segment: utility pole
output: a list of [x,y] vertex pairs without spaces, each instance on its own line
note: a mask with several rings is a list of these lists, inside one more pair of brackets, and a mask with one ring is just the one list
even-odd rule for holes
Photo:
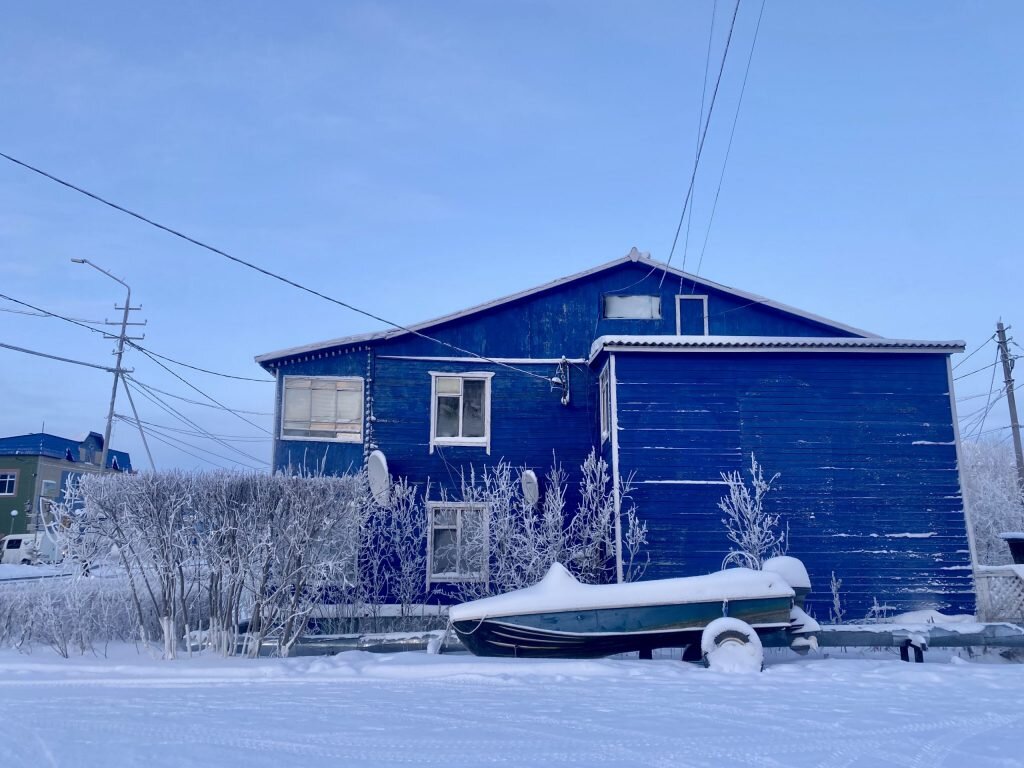
[[118,307],[115,303],[115,309],[123,311],[122,321],[118,322],[103,321],[105,325],[115,326],[120,325],[120,331],[118,335],[104,334],[105,338],[118,340],[115,352],[116,358],[114,369],[114,378],[106,421],[100,466],[102,471],[106,471],[110,440],[118,385],[124,370],[121,366],[125,342],[129,340],[141,340],[145,336],[135,337],[127,337],[127,329],[128,325],[137,326],[144,326],[146,322],[136,323],[129,322],[129,312],[141,310],[141,305],[137,307],[131,307],[131,288],[122,280],[87,259],[72,258],[72,262],[92,267],[125,287],[127,293],[125,302],[123,307]]
[[1015,400],[1014,381],[1012,377],[1013,361],[1010,357],[1003,323],[1000,320],[997,324],[997,332],[998,342],[1004,375],[1005,388],[1010,414],[1011,429],[1016,458],[1016,463],[1019,486],[1024,490],[1024,452],[1021,441],[1020,428]]

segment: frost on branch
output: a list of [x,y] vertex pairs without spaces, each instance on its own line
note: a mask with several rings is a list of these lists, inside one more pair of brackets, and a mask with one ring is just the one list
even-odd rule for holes
[[1018,485],[1013,450],[1009,445],[986,441],[964,442],[962,449],[962,470],[963,492],[974,534],[979,564],[987,565],[1004,565],[1012,562],[1007,544],[999,537],[1002,532],[1024,531],[1024,499]]
[[740,565],[760,570],[764,559],[785,553],[786,534],[778,530],[779,516],[763,508],[765,498],[780,475],[777,473],[765,481],[763,469],[751,452],[750,479],[749,488],[739,470],[720,474],[730,492],[718,502],[718,507],[724,514],[722,521],[731,544],[729,553],[724,560],[723,568],[729,565]]

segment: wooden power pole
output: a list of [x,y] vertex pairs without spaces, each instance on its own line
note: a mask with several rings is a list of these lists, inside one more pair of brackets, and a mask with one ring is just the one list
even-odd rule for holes
[[1015,400],[1014,383],[1012,376],[1013,362],[1010,357],[1003,323],[1000,320],[997,324],[997,335],[1004,376],[1005,390],[1009,407],[1012,436],[1015,452],[1019,486],[1024,487],[1024,452],[1022,446],[1018,416]]

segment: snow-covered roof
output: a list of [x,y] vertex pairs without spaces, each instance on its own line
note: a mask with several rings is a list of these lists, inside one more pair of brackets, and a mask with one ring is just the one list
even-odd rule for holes
[[663,351],[764,351],[771,352],[800,351],[886,351],[940,353],[948,354],[965,351],[965,341],[932,341],[897,339],[836,337],[772,337],[750,336],[677,336],[655,335],[606,335],[595,340],[592,345],[590,355],[591,362],[601,351],[639,351],[645,349]]
[[422,331],[441,324],[456,320],[546,291],[609,269],[631,262],[641,263],[659,271],[676,276],[743,299],[751,303],[771,308],[864,337],[875,338],[875,334],[747,292],[732,288],[678,269],[653,259],[634,248],[626,256],[574,274],[545,283],[539,286],[512,294],[433,319],[402,328],[395,328],[363,334],[351,335],[280,350],[256,356],[255,361],[261,365],[277,360],[316,351],[385,339],[403,335],[412,331]]

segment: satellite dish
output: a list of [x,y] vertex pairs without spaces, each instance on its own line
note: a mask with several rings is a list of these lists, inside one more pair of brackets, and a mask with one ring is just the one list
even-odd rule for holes
[[539,486],[538,479],[534,471],[530,470],[525,470],[521,475],[521,482],[523,497],[527,506],[531,508],[535,506],[539,498]]
[[385,455],[379,450],[373,450],[367,458],[367,468],[368,480],[371,492],[376,503],[383,506],[388,504],[390,498],[391,480]]

